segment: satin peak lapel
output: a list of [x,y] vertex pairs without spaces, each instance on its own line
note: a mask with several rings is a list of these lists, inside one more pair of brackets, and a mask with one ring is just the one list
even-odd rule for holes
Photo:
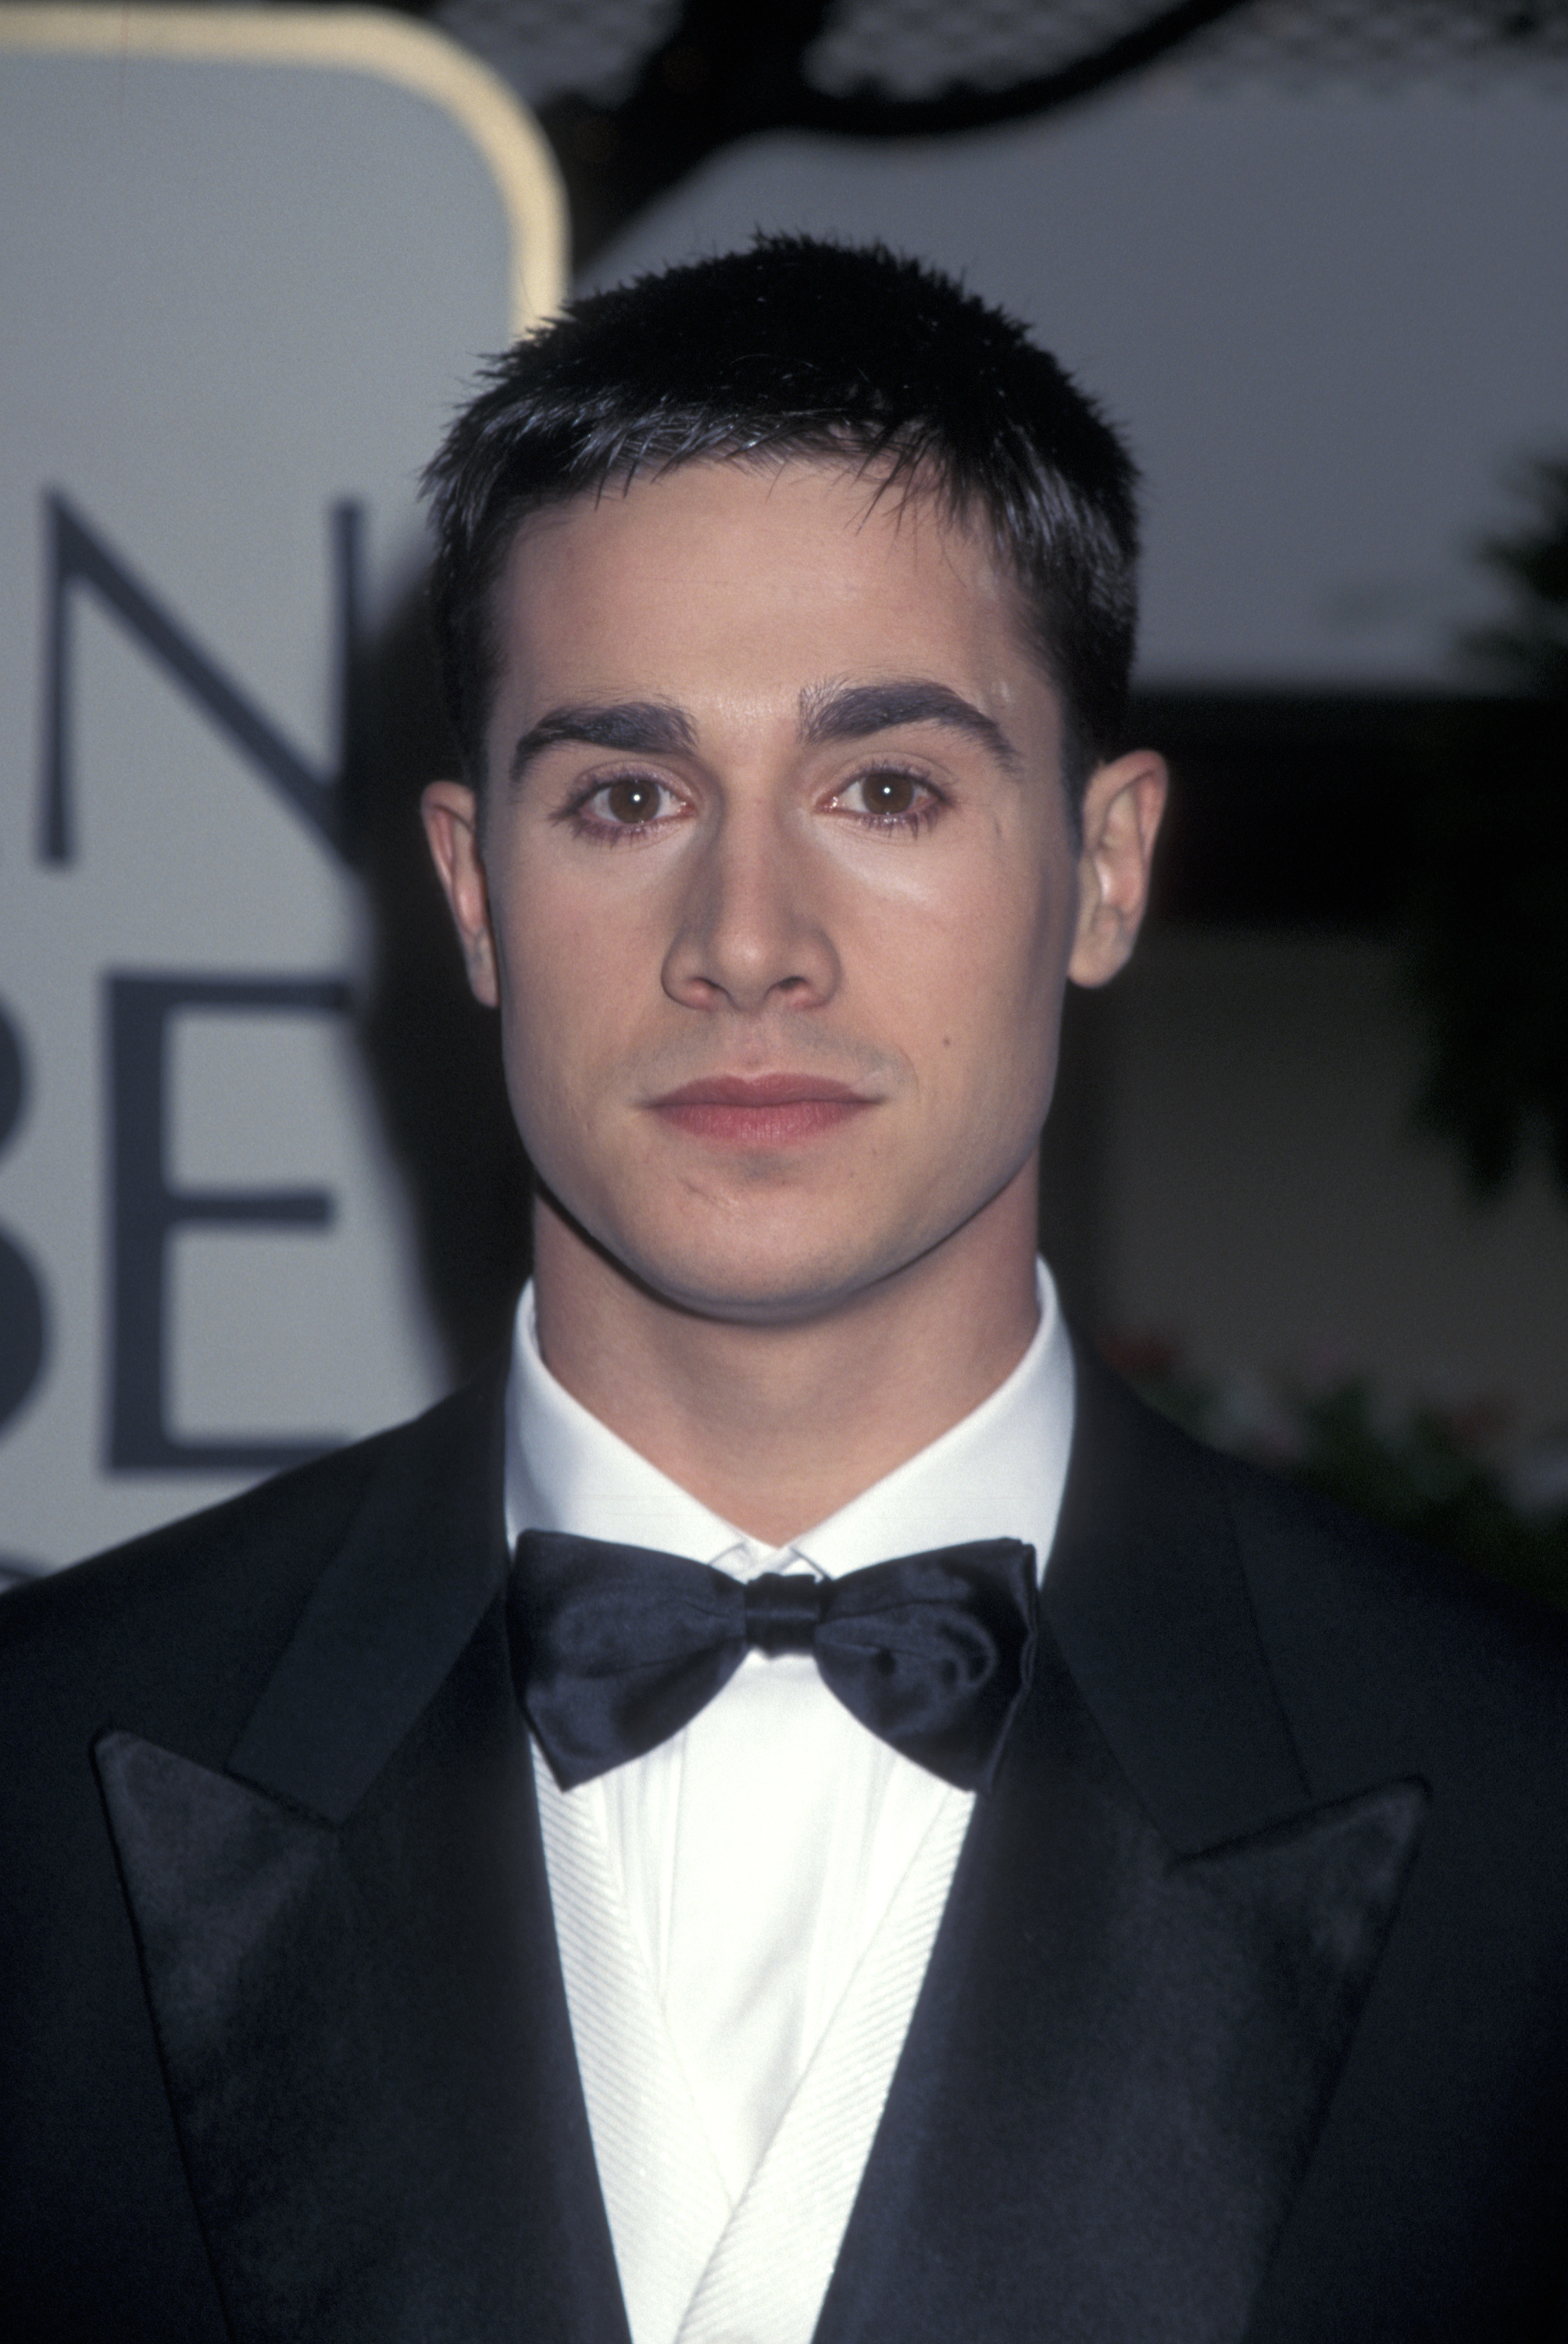
[[1239,2344],[1339,2073],[1405,1875],[1426,1803],[1421,1785],[1401,1783],[1196,1855],[1176,1855],[1136,1803],[1053,1650],[1041,1651],[1032,1749],[1010,1752],[1006,1780],[978,1811],[818,2332],[818,2344],[944,2344],[1039,2338],[1054,2344]]
[[[389,1656],[382,1591],[400,1565],[370,1539],[332,1566],[225,1773],[126,1732],[104,1733],[94,1750],[194,2199],[236,2344],[626,2344],[625,2322],[582,2105],[553,1935],[526,1733],[517,1709],[493,1561],[463,1537],[464,1509],[454,1491],[447,1519],[446,1598],[416,1615],[418,1652]],[[322,1717],[298,1692],[319,1685],[339,1707]],[[315,1729],[315,1747],[287,1728],[296,1714]],[[358,1580],[364,1598],[362,1634],[353,1630]]]
[[1079,1374],[1079,1430],[1057,1543],[1048,1567],[1036,1678],[991,1795],[979,1800],[922,1992],[817,2330],[817,2344],[1239,2344],[1330,2100],[1414,1853],[1427,1798],[1421,1783],[1394,1782],[1333,1806],[1315,1806],[1266,1669],[1221,1484],[1205,1457],[1089,1370]]

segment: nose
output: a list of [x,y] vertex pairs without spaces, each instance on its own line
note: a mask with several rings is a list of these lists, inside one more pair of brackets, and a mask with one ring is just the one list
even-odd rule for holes
[[662,978],[667,995],[683,1006],[754,1014],[769,1007],[811,1008],[830,999],[840,983],[839,959],[827,926],[826,877],[805,842],[792,835],[790,826],[758,811],[728,813],[688,865]]

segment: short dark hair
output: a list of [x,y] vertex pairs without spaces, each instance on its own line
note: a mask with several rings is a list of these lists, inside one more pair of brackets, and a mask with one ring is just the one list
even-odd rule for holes
[[1021,587],[1031,640],[1063,701],[1065,775],[1075,806],[1092,767],[1120,748],[1136,624],[1136,470],[1128,451],[1096,406],[1013,318],[930,267],[886,250],[799,237],[759,236],[749,249],[667,269],[580,300],[486,366],[484,389],[460,413],[423,478],[436,532],[430,604],[449,707],[470,781],[483,783],[483,739],[498,674],[492,592],[520,525],[533,512],[693,460],[839,457],[884,483],[933,492],[950,519],[986,523]]

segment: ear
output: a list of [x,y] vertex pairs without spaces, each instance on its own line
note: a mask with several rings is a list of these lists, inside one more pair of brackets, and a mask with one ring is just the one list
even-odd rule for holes
[[488,884],[480,846],[478,803],[473,790],[454,781],[438,781],[428,785],[421,796],[421,810],[428,843],[456,925],[471,990],[484,1005],[498,1006],[500,996],[497,957],[491,920]]
[[1168,772],[1164,760],[1152,751],[1137,751],[1097,769],[1088,784],[1083,806],[1083,841],[1078,862],[1078,917],[1067,974],[1072,980],[1087,987],[1102,985],[1115,975],[1129,958],[1147,907],[1153,847],[1167,799]]

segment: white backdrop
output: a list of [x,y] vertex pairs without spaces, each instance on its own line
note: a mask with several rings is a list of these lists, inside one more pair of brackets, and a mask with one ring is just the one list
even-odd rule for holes
[[0,1558],[49,1567],[225,1494],[288,1457],[396,1420],[439,1393],[442,1365],[417,1290],[400,1201],[345,1014],[362,965],[362,912],[334,829],[341,610],[350,583],[365,624],[418,567],[417,474],[483,354],[561,298],[565,230],[547,149],[510,94],[469,56],[405,21],[366,12],[5,9],[0,23]]

